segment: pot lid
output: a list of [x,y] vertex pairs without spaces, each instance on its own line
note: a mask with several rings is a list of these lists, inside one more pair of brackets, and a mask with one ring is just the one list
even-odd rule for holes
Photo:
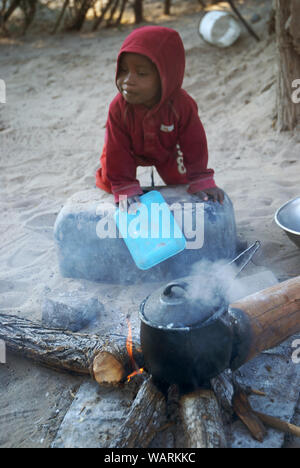
[[149,325],[158,328],[162,328],[173,329],[194,327],[203,324],[220,310],[223,312],[225,305],[223,297],[218,290],[216,293],[216,300],[213,305],[204,302],[201,298],[191,299],[189,291],[189,285],[188,281],[184,280],[170,283],[160,288],[148,297],[143,303],[141,307],[141,319]]

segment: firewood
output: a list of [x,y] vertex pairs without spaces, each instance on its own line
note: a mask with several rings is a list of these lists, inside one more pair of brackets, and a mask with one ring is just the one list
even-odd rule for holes
[[[248,428],[253,436],[257,440],[262,441],[266,432],[263,423],[273,428],[285,433],[300,437],[300,427],[282,420],[278,418],[253,410],[249,401],[248,400],[246,392],[241,389],[237,389],[233,399],[233,407],[236,413]],[[251,392],[263,396],[264,392]],[[261,429],[261,435],[258,434]]]
[[97,353],[94,359],[93,364],[93,377],[99,384],[104,383],[110,383],[112,384],[120,382],[124,376],[124,367],[122,363],[112,354],[105,351]]
[[166,401],[164,396],[156,387],[153,383],[151,377],[148,377],[141,386],[128,414],[126,419],[122,425],[119,434],[109,448],[147,448],[157,432],[167,427],[165,420],[166,410]]
[[213,391],[201,389],[194,392],[182,396],[180,401],[181,405],[181,413],[183,425],[186,437],[187,448],[227,448],[227,443],[223,423],[218,403]]
[[253,438],[261,443],[263,441],[266,434],[266,430],[263,424],[253,410],[248,400],[247,394],[240,388],[235,391],[233,399],[233,408],[238,417],[240,418],[249,430]]
[[[241,312],[245,320],[243,324],[247,324],[247,332],[244,336],[244,340],[249,340],[248,346],[244,350],[245,354],[242,360],[238,357],[236,363],[230,368],[234,370],[246,362],[252,359],[263,351],[274,347],[285,341],[286,339],[300,331],[300,275],[298,277],[285,281],[246,297],[230,305],[229,310],[237,310]],[[243,323],[241,319],[240,325]]]
[[231,370],[227,370],[215,378],[211,380],[211,385],[216,395],[221,406],[224,411],[223,416],[227,416],[227,422],[232,418],[234,411],[247,427],[254,438],[262,443],[266,433],[265,427],[252,409],[247,396],[248,393],[254,394],[264,395],[264,392],[259,392],[250,388],[245,388],[238,382],[236,377]]
[[241,389],[241,386],[247,395],[266,396],[265,392],[253,388],[249,386],[242,385],[238,382],[236,377],[229,368],[222,373],[218,376],[214,378],[210,381],[212,388],[223,411],[223,417],[225,417],[227,421],[231,420],[234,412],[232,404],[234,395],[237,388]]
[[266,393],[262,391],[255,389],[254,389],[250,387],[249,389],[249,393],[253,395],[265,397],[266,395]]
[[[81,375],[90,375],[100,384],[118,384],[131,370],[131,364],[126,348],[126,337],[114,334],[103,336],[74,333],[64,330],[45,327],[43,325],[18,316],[0,314],[0,339],[4,340],[9,351],[20,354],[54,370],[64,370]],[[132,350],[135,361],[142,366],[142,358],[138,344],[133,343]]]
[[278,418],[265,414],[260,412],[254,411],[254,414],[264,423],[269,426],[282,432],[287,433],[293,435],[297,437],[300,437],[300,427],[282,420]]
[[229,368],[215,378],[211,379],[210,383],[220,405],[224,411],[223,415],[228,417],[228,420],[230,420],[233,414],[232,401],[234,393],[234,381],[232,372]]

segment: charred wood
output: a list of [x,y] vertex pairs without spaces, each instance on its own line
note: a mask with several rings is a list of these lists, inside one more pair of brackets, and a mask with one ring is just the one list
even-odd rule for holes
[[253,438],[261,443],[263,441],[266,435],[266,429],[261,421],[252,409],[247,396],[246,392],[239,388],[240,389],[236,389],[233,399],[233,408],[238,417],[239,417],[249,430]]
[[184,395],[181,399],[181,411],[183,427],[186,437],[187,448],[226,448],[227,444],[221,412],[214,391],[203,389]]
[[[126,348],[126,337],[114,334],[103,336],[74,333],[59,329],[47,328],[38,323],[16,316],[4,314],[0,314],[0,338],[5,341],[8,350],[14,353],[18,353],[47,367],[57,370],[64,370],[82,375],[90,375],[100,384],[119,384],[131,370],[131,363]],[[142,365],[142,359],[138,344],[133,343],[132,349],[135,361]]]
[[228,422],[230,421],[233,415],[232,401],[234,393],[234,388],[233,375],[231,370],[226,370],[218,376],[210,380],[211,386],[223,411],[223,415],[224,419]]
[[111,448],[147,448],[157,432],[167,427],[166,418],[166,401],[164,396],[153,383],[151,377],[148,377],[142,385],[133,403],[126,419],[120,429],[120,432],[116,439],[111,446]]
[[300,427],[282,420],[278,418],[265,414],[260,412],[254,411],[254,414],[265,424],[270,427],[278,430],[287,434],[289,434],[293,435],[297,437],[300,437]]

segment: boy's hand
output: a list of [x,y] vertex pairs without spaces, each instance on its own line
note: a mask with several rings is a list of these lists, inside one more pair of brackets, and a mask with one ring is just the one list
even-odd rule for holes
[[223,190],[217,187],[213,187],[215,188],[206,189],[202,191],[194,193],[194,195],[198,196],[201,200],[206,201],[210,200],[211,198],[214,202],[218,202],[217,201],[221,204],[223,204],[224,198],[224,194]]
[[136,204],[141,204],[140,197],[136,195],[137,196],[128,197],[124,197],[124,199],[120,200],[119,206],[121,211],[128,211],[128,213],[133,214],[137,211],[136,210],[134,206]]

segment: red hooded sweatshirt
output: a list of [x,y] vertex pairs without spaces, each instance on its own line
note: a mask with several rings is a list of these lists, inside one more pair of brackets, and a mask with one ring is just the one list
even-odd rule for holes
[[134,196],[143,193],[136,177],[136,166],[155,166],[166,184],[189,184],[188,191],[193,193],[216,186],[214,180],[214,171],[207,168],[208,158],[206,135],[198,114],[197,104],[182,88],[185,66],[185,55],[183,43],[178,33],[173,29],[156,26],[147,26],[134,30],[125,40],[118,55],[116,75],[117,79],[121,54],[127,52],[144,55],[154,63],[158,71],[161,82],[161,99],[151,110],[145,106],[128,104],[119,92],[111,103],[106,126],[105,142],[101,158],[101,166],[96,175],[96,185],[108,192],[113,193],[117,203],[120,195]]

